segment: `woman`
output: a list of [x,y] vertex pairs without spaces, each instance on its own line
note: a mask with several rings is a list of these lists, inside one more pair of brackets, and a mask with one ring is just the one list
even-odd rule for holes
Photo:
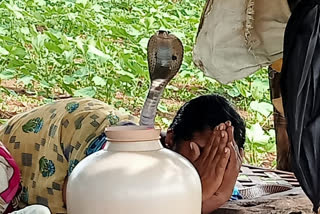
[[[202,198],[203,202],[202,213],[210,213],[221,206],[230,199],[241,166],[245,139],[245,124],[243,120],[240,116],[225,98],[217,95],[207,95],[198,97],[186,103],[180,108],[168,130],[165,141],[167,146],[178,153],[179,153],[191,161],[197,170],[201,178],[203,195]],[[239,195],[234,196],[239,198]]]
[[[11,153],[19,166],[22,177],[22,187],[21,200],[25,205],[32,204],[41,204],[49,207],[52,213],[66,213],[65,200],[65,190],[68,176],[76,165],[85,157],[103,148],[107,140],[103,130],[109,126],[136,123],[137,119],[124,112],[119,111],[108,105],[95,99],[85,98],[73,98],[45,105],[31,111],[13,117],[7,124],[0,128],[0,139]],[[200,175],[203,187],[203,212],[209,212],[217,208],[230,198],[240,168],[241,158],[237,150],[237,143],[241,149],[244,142],[245,127],[242,119],[224,98],[216,95],[208,95],[199,97],[186,103],[178,112],[168,132],[165,142],[167,147],[183,155],[193,163]]]

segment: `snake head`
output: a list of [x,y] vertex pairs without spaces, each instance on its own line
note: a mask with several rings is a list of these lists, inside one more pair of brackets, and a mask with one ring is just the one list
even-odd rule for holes
[[150,39],[148,43],[148,58],[149,72],[151,81],[158,79],[165,80],[168,82],[176,75],[179,70],[182,63],[183,57],[183,47],[182,43],[179,38],[169,32],[169,31],[160,30],[154,34]]
[[147,51],[148,55],[149,75],[150,73],[151,84],[149,89],[147,98],[143,107],[140,118],[140,125],[152,127],[154,126],[154,123],[158,105],[163,92],[166,86],[170,81],[178,72],[182,63],[183,57],[183,46],[181,41],[175,36],[169,32],[160,30],[151,37],[148,43],[148,49]]

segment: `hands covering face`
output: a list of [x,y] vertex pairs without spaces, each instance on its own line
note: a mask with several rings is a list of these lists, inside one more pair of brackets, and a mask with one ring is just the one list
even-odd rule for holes
[[[228,122],[221,124],[214,129],[209,140],[198,157],[193,163],[197,170],[200,176],[202,184],[202,189],[203,213],[210,212],[219,207],[229,200],[232,194],[240,169],[242,163],[243,151],[239,149],[234,139],[234,133],[233,135],[234,128],[229,120]],[[190,145],[191,149],[197,150],[196,142],[191,142]]]

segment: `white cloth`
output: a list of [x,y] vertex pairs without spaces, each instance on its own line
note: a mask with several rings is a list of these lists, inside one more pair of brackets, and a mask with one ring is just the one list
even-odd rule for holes
[[193,59],[195,64],[209,76],[214,78],[220,82],[225,84],[245,77],[253,73],[263,66],[269,65],[274,61],[282,57],[284,31],[288,20],[291,14],[287,0],[207,0],[207,4],[202,16],[196,41],[193,53]]
[[41,205],[32,205],[18,211],[15,211],[9,214],[51,214],[50,210],[46,207]]

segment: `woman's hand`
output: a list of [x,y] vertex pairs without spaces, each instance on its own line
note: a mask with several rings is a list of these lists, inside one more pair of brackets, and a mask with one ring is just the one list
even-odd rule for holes
[[243,154],[243,150],[241,148],[240,152],[236,143],[233,138],[233,127],[229,126],[227,129],[228,136],[228,140],[227,147],[230,151],[230,157],[226,169],[223,173],[223,179],[221,185],[213,195],[208,199],[203,201],[202,209],[202,213],[210,213],[221,206],[230,199],[241,167]]
[[211,137],[209,141],[205,146],[199,157],[192,163],[196,168],[200,176],[202,185],[202,199],[203,201],[207,200],[214,195],[222,184],[222,182],[229,159],[230,155],[230,149],[227,145],[228,139],[228,134],[226,130],[226,124],[220,124],[212,133]]

